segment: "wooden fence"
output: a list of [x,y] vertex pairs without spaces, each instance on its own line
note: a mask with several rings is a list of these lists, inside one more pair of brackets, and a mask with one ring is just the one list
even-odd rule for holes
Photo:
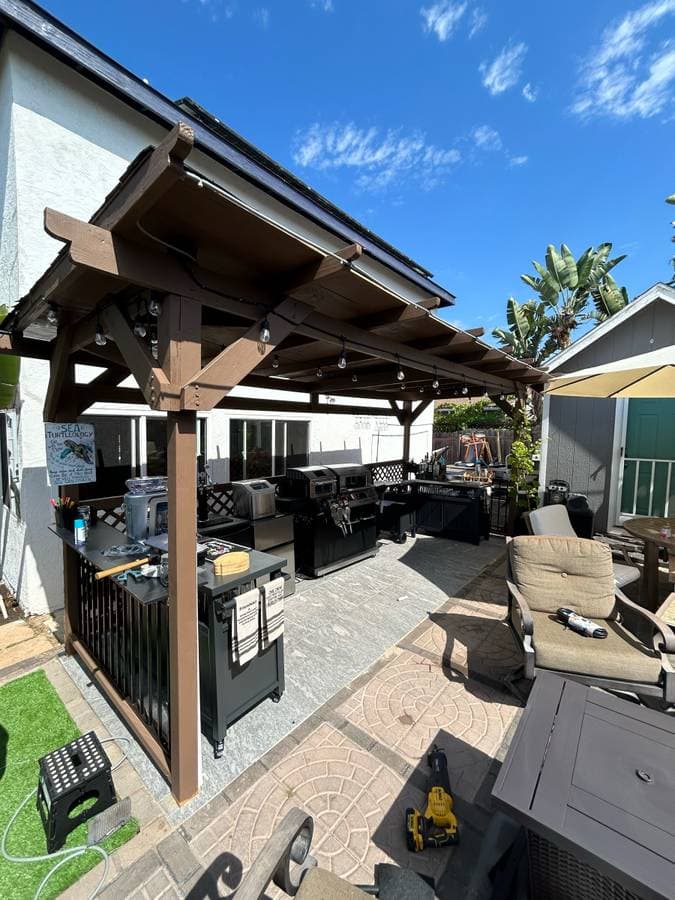
[[[485,429],[475,429],[476,433],[485,434],[491,450],[494,461],[504,462],[511,449],[513,438],[513,430],[509,428],[487,428]],[[433,432],[432,447],[434,451],[445,449],[445,455],[448,462],[455,462],[462,459],[463,453],[460,443],[460,439],[463,434],[470,434],[470,430],[450,432]]]

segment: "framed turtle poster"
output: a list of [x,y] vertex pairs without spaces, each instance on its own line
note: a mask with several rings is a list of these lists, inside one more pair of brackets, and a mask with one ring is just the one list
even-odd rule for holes
[[87,483],[96,481],[96,465],[95,432],[93,424],[77,423],[45,423],[47,468],[52,486]]

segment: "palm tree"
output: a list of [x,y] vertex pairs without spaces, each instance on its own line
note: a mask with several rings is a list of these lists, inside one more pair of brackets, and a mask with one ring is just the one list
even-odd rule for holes
[[[549,324],[549,331],[555,342],[548,348],[551,352],[564,349],[570,345],[572,333],[581,322],[591,319],[601,321],[616,312],[628,303],[628,296],[625,288],[620,288],[608,273],[624,259],[623,255],[612,259],[608,258],[612,248],[612,243],[602,243],[597,248],[589,247],[576,261],[568,246],[562,243],[560,252],[552,245],[548,245],[545,258],[546,267],[533,260],[537,276],[527,274],[521,275],[521,280],[536,292],[544,306]],[[589,313],[587,309],[590,298],[596,309]]]

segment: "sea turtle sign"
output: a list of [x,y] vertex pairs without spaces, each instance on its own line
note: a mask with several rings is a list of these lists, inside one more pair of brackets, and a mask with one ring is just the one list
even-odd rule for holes
[[95,433],[93,425],[81,423],[45,423],[47,466],[52,486],[56,486],[94,482],[96,478]]

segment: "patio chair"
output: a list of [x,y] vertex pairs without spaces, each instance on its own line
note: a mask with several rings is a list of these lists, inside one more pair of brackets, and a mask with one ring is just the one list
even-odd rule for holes
[[[629,600],[615,584],[610,547],[592,540],[551,535],[547,536],[518,536],[508,541],[508,558],[509,622],[524,652],[523,676],[532,681],[539,671],[553,671],[566,677],[614,691],[627,691],[641,696],[656,697],[668,704],[675,703],[675,635],[662,619]],[[587,638],[567,628],[557,619],[556,612],[561,607],[570,608],[602,625],[609,632],[605,639]],[[632,623],[653,635],[649,644],[630,629]]]
[[[293,808],[286,815],[260,852],[235,892],[233,900],[262,900],[267,894],[267,888],[272,882],[289,896],[302,900],[362,900],[370,895],[384,900],[398,900],[405,897],[414,897],[418,900],[434,900],[434,891],[428,882],[413,871],[386,864],[375,866],[376,884],[363,890],[329,871],[317,867],[316,861],[309,853],[313,832],[313,818],[300,808]],[[293,871],[290,863],[296,864]]]
[[[573,537],[577,536],[571,523],[567,509],[561,504],[553,504],[538,508],[529,512],[526,519],[530,532],[535,535],[556,535]],[[622,588],[640,579],[640,570],[632,562],[626,550],[622,548],[624,563],[614,563],[614,577],[617,587]],[[612,545],[611,550],[619,549]]]

